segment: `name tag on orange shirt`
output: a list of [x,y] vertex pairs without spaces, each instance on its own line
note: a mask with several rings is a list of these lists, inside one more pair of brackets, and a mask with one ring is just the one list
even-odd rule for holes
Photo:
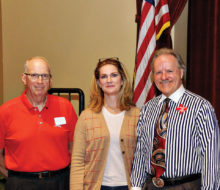
[[55,125],[56,126],[58,126],[66,124],[66,120],[65,117],[56,117],[55,119],[54,117]]

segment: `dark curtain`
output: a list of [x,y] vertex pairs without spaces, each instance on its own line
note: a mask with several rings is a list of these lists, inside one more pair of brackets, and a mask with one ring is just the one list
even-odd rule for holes
[[[158,41],[157,42],[157,49],[164,47],[171,48],[172,48],[172,42],[170,34],[171,29],[178,19],[187,1],[188,0],[170,0],[166,1],[168,2],[170,17],[171,23],[171,27],[165,30]],[[139,26],[141,14],[141,10],[142,2],[144,0],[136,0],[137,10],[136,18],[137,26],[137,31],[140,31],[139,30]],[[137,42],[138,40],[138,32],[137,33]]]
[[139,29],[141,16],[141,12],[142,2],[144,0],[136,0],[136,16],[135,21],[137,24],[137,33],[136,46],[136,48],[138,43]]
[[183,10],[187,1],[188,0],[168,0],[168,2],[169,9],[171,22],[170,32],[173,26],[177,21]]
[[183,10],[187,1],[188,0],[169,0],[166,2],[168,2],[170,17],[170,24],[171,22],[170,28],[166,29],[163,33],[161,37],[158,41],[157,43],[157,47],[158,49],[163,47],[172,48],[172,42],[170,34],[171,30],[173,26],[177,21]]
[[220,97],[220,5],[219,0],[189,0],[189,13],[188,36],[188,49],[187,84],[187,88],[196,93],[204,97],[209,100],[216,110],[217,118],[220,119],[220,101],[216,98]]

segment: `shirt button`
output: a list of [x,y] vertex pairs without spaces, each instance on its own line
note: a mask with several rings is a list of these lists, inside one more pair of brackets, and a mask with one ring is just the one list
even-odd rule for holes
[[40,122],[40,124],[43,124],[43,122]]

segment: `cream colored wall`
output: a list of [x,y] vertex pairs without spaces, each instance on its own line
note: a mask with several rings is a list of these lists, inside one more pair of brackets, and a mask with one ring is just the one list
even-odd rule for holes
[[3,61],[4,85],[3,92],[4,102],[15,97],[20,95],[23,90],[23,84],[21,83],[20,76],[23,71],[23,64],[28,57],[39,55],[44,56],[51,62],[53,77],[53,87],[79,87],[84,91],[87,105],[89,97],[89,88],[93,71],[97,62],[100,57],[113,57],[117,56],[126,66],[132,79],[135,59],[136,31],[135,15],[136,13],[136,2],[124,0],[89,0],[87,1],[77,0],[2,0],[2,19],[3,41]]
[[[171,34],[173,45],[173,49],[180,53],[185,64],[187,65],[187,33],[188,27],[187,29],[188,21],[188,2],[187,2],[179,18],[173,28],[171,32]],[[185,76],[184,78],[186,79],[187,72],[186,70]],[[184,80],[184,84],[186,87],[186,80]]]
[[174,49],[180,53],[182,57],[184,62],[187,64],[187,35],[188,13],[188,2],[187,2],[184,8],[182,13],[174,26],[171,32],[172,33],[173,49]]
[[[20,76],[23,71],[23,64],[28,57],[39,55],[44,56],[51,62],[53,77],[53,87],[79,87],[84,91],[87,105],[89,98],[89,88],[92,75],[95,65],[100,57],[113,57],[117,56],[126,66],[132,81],[135,58],[136,34],[136,25],[135,21],[136,5],[136,1],[118,0],[95,0],[91,1],[63,0],[1,0],[2,4],[2,22],[3,44],[3,102],[20,95],[23,90],[23,84],[21,83]],[[172,35],[175,49],[183,55],[183,58],[186,62],[187,24],[187,5],[172,32]]]

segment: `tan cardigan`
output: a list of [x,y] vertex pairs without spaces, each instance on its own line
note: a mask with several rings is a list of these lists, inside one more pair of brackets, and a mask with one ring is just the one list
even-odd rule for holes
[[[110,135],[102,112],[98,113],[93,112],[89,109],[82,112],[77,122],[75,130],[71,164],[70,183],[70,190],[100,190],[101,185],[105,167],[109,148],[110,139]],[[120,136],[120,146],[126,171],[126,175],[129,187],[130,187],[130,179],[131,167],[133,159],[133,155],[136,144],[136,126],[138,119],[140,110],[136,107],[132,107],[129,111],[126,111],[121,129]]]

